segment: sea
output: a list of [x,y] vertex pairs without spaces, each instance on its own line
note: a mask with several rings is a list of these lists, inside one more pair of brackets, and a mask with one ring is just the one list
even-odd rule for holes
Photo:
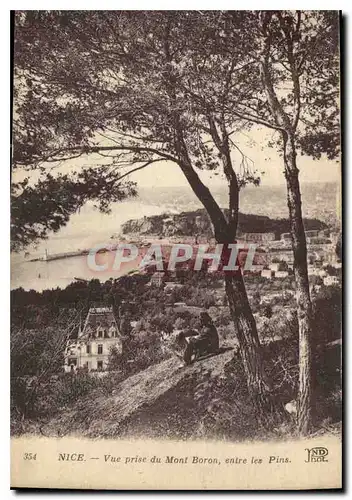
[[[89,268],[86,255],[82,255],[53,260],[34,260],[43,258],[46,252],[49,256],[59,253],[79,251],[118,241],[121,224],[130,219],[136,219],[141,217],[166,213],[172,214],[203,207],[189,188],[182,187],[162,188],[141,188],[137,198],[112,204],[110,214],[102,214],[90,202],[83,206],[79,212],[73,215],[67,225],[55,233],[50,234],[48,238],[17,253],[11,254],[11,290],[21,287],[27,290],[33,289],[39,291],[60,287],[64,288],[77,279],[89,280],[95,278],[104,281],[110,278],[118,278],[122,272],[111,270],[97,273]],[[285,186],[262,186],[242,189],[240,200],[240,212],[280,218],[287,217],[286,192]],[[337,223],[338,215],[338,201],[339,189],[336,183],[307,183],[302,186],[303,216],[314,217],[333,225]],[[215,197],[221,206],[225,208],[227,197],[226,189],[220,188],[214,191]],[[125,267],[123,273],[132,270]]]

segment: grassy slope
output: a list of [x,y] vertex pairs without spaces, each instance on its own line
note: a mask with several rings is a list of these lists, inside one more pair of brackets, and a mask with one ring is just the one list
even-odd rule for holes
[[[224,376],[226,366],[233,356],[233,350],[229,350],[221,354],[203,359],[188,367],[180,368],[180,360],[174,357],[152,366],[128,378],[119,384],[110,396],[101,395],[97,397],[93,394],[88,398],[81,400],[71,409],[63,413],[46,427],[45,434],[65,433],[65,429],[70,429],[70,433],[98,437],[111,437],[131,432],[135,433],[154,434],[151,413],[161,410],[159,418],[169,420],[172,415],[182,415],[182,409],[192,414],[192,405],[195,401],[191,387],[184,388],[187,384],[195,387],[206,380],[216,380]],[[174,410],[165,407],[170,405],[175,406]],[[141,420],[141,414],[145,415]],[[185,422],[181,422],[183,428]]]
[[[215,356],[205,358],[188,367],[180,368],[180,360],[174,357],[154,365],[114,385],[108,393],[99,391],[91,393],[63,411],[48,424],[42,427],[42,434],[54,436],[72,435],[96,438],[137,437],[184,439],[229,439],[233,441],[264,439],[279,439],[294,434],[294,418],[287,415],[279,421],[272,421],[267,429],[260,427],[247,390],[242,365],[237,354],[232,349]],[[340,345],[333,346],[318,352],[316,362],[318,367],[316,392],[318,413],[317,418],[318,429],[326,431],[332,426],[338,426],[341,419],[340,375],[337,368],[340,364]],[[297,390],[291,383],[291,378],[296,378],[297,364],[297,344],[295,340],[284,339],[263,347],[266,371],[272,375],[277,363],[283,356],[282,367],[274,378],[278,400],[285,404],[293,398]]]

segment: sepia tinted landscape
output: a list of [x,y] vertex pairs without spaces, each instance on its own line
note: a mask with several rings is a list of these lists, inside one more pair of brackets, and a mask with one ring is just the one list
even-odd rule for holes
[[[179,440],[252,441],[287,440],[299,437],[340,436],[342,415],[341,314],[342,258],[339,77],[339,14],[335,11],[17,11],[14,16],[13,130],[11,232],[11,436],[174,439]],[[215,271],[210,256],[196,266],[200,250],[212,253],[219,244],[227,258]],[[232,244],[241,245],[236,270],[224,271]],[[192,255],[171,266],[174,245],[189,246]],[[156,247],[162,250],[162,262],[138,265]],[[129,258],[124,249],[137,248],[137,259]],[[252,247],[255,254],[250,269],[245,262]]]

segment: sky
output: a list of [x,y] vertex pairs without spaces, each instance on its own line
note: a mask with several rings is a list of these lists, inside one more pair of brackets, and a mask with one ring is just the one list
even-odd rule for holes
[[[119,231],[120,224],[129,218],[138,218],[144,215],[151,215],[164,211],[163,207],[142,205],[127,201],[113,208],[113,213],[109,215],[104,215],[85,206],[79,213],[74,214],[67,225],[54,234],[50,235],[48,240],[39,242],[36,249],[32,248],[29,250],[41,256],[45,248],[51,253],[88,248],[102,241],[108,241],[111,236]],[[251,130],[250,141],[247,136],[238,136],[233,138],[244,154],[250,158],[255,168],[260,172],[265,172],[261,176],[261,182],[263,186],[285,186],[285,178],[283,172],[283,161],[276,149],[272,149],[265,146],[268,138],[262,131]],[[167,191],[168,187],[185,187],[190,190],[188,183],[179,167],[171,162],[159,162],[130,175],[130,179],[137,182],[139,189],[146,188],[162,188]],[[300,183],[311,182],[326,182],[330,181],[339,182],[340,178],[340,166],[338,162],[323,160],[315,161],[311,158],[298,156],[297,160],[300,171]],[[66,174],[71,170],[76,170],[83,166],[92,166],[103,161],[99,155],[90,155],[62,163],[59,167],[53,167],[53,163],[48,165],[52,172],[59,171]],[[222,185],[227,186],[223,175],[214,175],[214,172],[196,170],[203,181],[209,188]],[[16,271],[17,275],[12,277],[14,286],[22,286],[25,273],[20,267],[12,266]],[[27,172],[15,171],[13,177],[15,182],[28,176]],[[233,159],[234,168],[237,169],[241,159],[239,155],[234,154]],[[28,275],[28,283],[32,283],[37,279],[37,275]],[[32,181],[35,185],[38,173],[32,171]],[[23,255],[18,255],[18,259],[23,262]]]
[[[267,141],[272,139],[273,134],[261,128],[253,129],[249,133],[243,134],[241,132],[232,137],[234,141],[241,149],[244,154],[252,160],[253,168],[263,173],[261,176],[261,181],[263,185],[285,185],[285,178],[283,172],[283,161],[276,149],[267,147]],[[188,183],[179,167],[169,162],[161,162],[150,166],[131,175],[131,179],[138,182],[141,187],[151,187],[186,186]],[[341,168],[339,162],[325,159],[318,160],[314,160],[310,157],[298,155],[297,160],[301,182],[339,182],[341,175]],[[198,170],[198,173],[205,184],[219,184],[224,183],[224,176],[220,174],[215,176],[213,172]],[[237,155],[233,154],[233,163],[236,171],[241,160],[238,152]]]
[[[245,134],[241,132],[231,137],[245,155],[250,159],[254,169],[261,173],[261,185],[285,185],[285,178],[283,172],[283,161],[276,148],[269,148],[266,143],[273,137],[273,133],[258,127]],[[149,187],[188,186],[188,183],[179,167],[173,163],[165,161],[153,164],[144,169],[130,175],[130,179],[137,182],[140,187]],[[339,162],[325,159],[314,160],[310,157],[298,155],[297,160],[301,182],[340,182],[341,174],[341,167]],[[57,171],[66,173],[80,166],[91,166],[97,161],[101,163],[101,157],[94,155],[64,162]],[[206,171],[198,170],[197,171],[203,182],[208,185],[222,185],[225,181],[223,174]],[[233,153],[233,164],[236,172],[241,161],[239,153]],[[14,176],[14,181],[21,180],[29,174],[17,171]],[[37,173],[31,173],[34,182],[37,177]],[[100,145],[108,145],[107,140]]]
[[[130,179],[138,182],[139,187],[152,187],[187,186],[188,183],[179,167],[169,162],[161,162],[150,166],[146,169],[131,175]],[[298,157],[298,167],[300,171],[300,182],[339,182],[340,176],[340,165],[336,162],[325,160],[315,161],[309,158]],[[283,170],[282,162],[280,158],[268,160],[263,159],[260,154],[252,153],[256,167],[265,173],[261,177],[261,183],[264,185],[285,185],[285,180]],[[205,184],[221,184],[225,182],[223,175],[214,175],[213,173],[205,171],[201,172],[197,171]]]

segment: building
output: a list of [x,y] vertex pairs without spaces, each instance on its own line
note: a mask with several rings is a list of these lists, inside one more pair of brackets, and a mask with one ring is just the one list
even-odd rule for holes
[[339,280],[337,276],[329,276],[331,275],[324,277],[324,284],[325,286],[329,286],[338,285],[339,284]]
[[325,238],[329,238],[330,236],[330,229],[328,228],[326,229],[320,230],[319,233],[319,237]]
[[270,263],[274,263],[278,261],[283,261],[287,263],[288,265],[294,263],[294,258],[292,248],[285,248],[279,247],[281,248],[270,248],[268,253],[267,254],[267,258]]
[[274,271],[265,269],[261,271],[261,277],[268,278],[266,279],[271,279],[273,275],[273,272]]
[[269,265],[269,269],[272,271],[276,272],[280,270],[281,263],[272,263]]
[[325,263],[332,263],[336,261],[337,257],[334,245],[330,244],[322,244],[318,245],[314,244],[308,244],[307,246],[308,254],[308,258],[314,260],[314,261],[318,260]]
[[275,233],[271,232],[266,232],[264,233],[244,233],[241,235],[241,239],[242,239],[249,242],[258,242],[256,243],[274,241],[275,239]]
[[[318,237],[322,235],[325,236],[329,236],[330,232],[329,230],[322,230],[324,231],[318,230],[309,230],[305,231],[305,233],[306,238],[309,238]],[[290,240],[291,242],[291,234],[289,233],[282,233],[280,237],[281,240]]]
[[283,294],[281,293],[268,293],[264,295],[266,296],[261,297],[260,302],[261,305],[272,304],[270,303],[274,300],[280,300],[283,298]]
[[331,240],[328,238],[319,236],[317,237],[307,237],[306,240],[307,245],[326,245],[331,244]]
[[183,285],[179,283],[171,282],[165,282],[165,285],[164,292],[169,293],[173,291],[174,290],[183,288]]
[[165,276],[164,272],[160,271],[158,271],[153,274],[149,283],[150,287],[151,286],[159,287],[160,288],[164,286]]
[[177,313],[184,312],[190,312],[191,314],[195,314],[197,315],[204,310],[202,307],[192,306],[185,304],[187,303],[181,302],[175,302],[170,310],[174,310],[172,311]]
[[320,276],[321,270],[321,268],[319,268],[314,265],[308,265],[307,269],[308,271],[308,276]]
[[342,234],[338,231],[332,231],[330,234],[330,239],[332,242],[335,247],[337,243],[341,235]]
[[65,359],[64,370],[67,372],[77,371],[77,369],[84,369],[88,371],[96,370],[103,371],[107,368],[111,348],[115,347],[120,354],[122,351],[122,342],[120,333],[113,313],[113,309],[109,307],[91,307],[88,313],[84,324],[83,329],[79,328],[77,339],[70,339],[67,344],[64,355]]
[[306,233],[305,234],[306,238],[318,237],[319,235],[319,230],[308,230],[304,232]]
[[288,271],[276,271],[275,274],[275,278],[285,278],[289,276],[289,275]]

